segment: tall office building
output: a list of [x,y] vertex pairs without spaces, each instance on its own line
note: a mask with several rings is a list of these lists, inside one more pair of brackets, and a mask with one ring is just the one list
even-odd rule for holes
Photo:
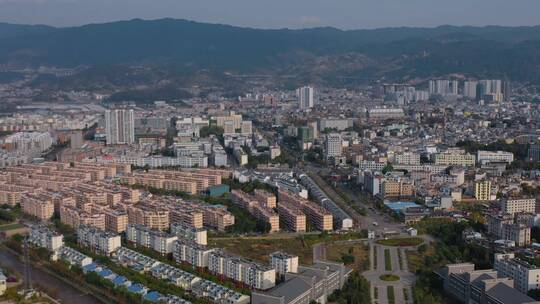
[[477,88],[478,82],[476,81],[465,81],[464,84],[463,96],[466,98],[472,99],[476,99],[477,93]]
[[105,114],[106,134],[106,140],[107,144],[132,144],[135,142],[134,129],[134,111],[125,109],[116,109],[114,110],[107,110]]
[[313,87],[306,86],[304,87],[298,89],[299,108],[302,109],[308,109],[313,108],[314,104],[314,91]]

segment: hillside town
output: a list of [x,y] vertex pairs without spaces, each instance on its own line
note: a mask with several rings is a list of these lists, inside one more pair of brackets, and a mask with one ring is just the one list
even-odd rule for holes
[[[29,102],[14,115],[0,117],[0,230],[3,252],[11,261],[20,257],[33,272],[55,273],[76,283],[99,300],[112,298],[117,303],[305,304],[310,303],[432,303],[449,297],[465,303],[532,303],[540,298],[540,139],[539,104],[528,101],[536,96],[519,84],[499,79],[430,79],[417,85],[379,82],[349,90],[309,85],[293,90],[269,90],[263,81],[253,80],[253,90],[234,97],[190,98],[180,107],[155,99],[143,105],[127,101],[120,104],[103,104],[106,94],[78,92],[72,102],[45,107]],[[52,287],[26,270],[0,263],[0,294],[21,283],[31,296],[54,297],[62,283]],[[16,96],[23,93],[15,86],[3,85],[2,90]],[[353,294],[369,302],[352,301]]]

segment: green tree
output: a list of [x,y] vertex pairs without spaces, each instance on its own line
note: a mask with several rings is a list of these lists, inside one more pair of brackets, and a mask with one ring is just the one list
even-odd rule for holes
[[219,137],[222,137],[224,132],[224,129],[221,127],[213,125],[209,125],[211,126],[206,126],[200,129],[200,137],[208,137],[211,135],[215,135]]
[[535,300],[538,301],[540,301],[540,289],[531,289],[533,290],[529,290],[527,294],[529,296]]
[[382,173],[385,174],[388,172],[393,171],[393,166],[391,164],[387,164],[382,170]]

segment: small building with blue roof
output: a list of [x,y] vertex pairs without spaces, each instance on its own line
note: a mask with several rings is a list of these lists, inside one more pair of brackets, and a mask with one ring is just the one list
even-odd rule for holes
[[136,283],[134,284],[133,284],[128,287],[128,291],[135,294],[144,295],[148,292],[148,289],[144,286],[142,284]]
[[98,271],[98,275],[101,277],[112,281],[116,276],[116,274],[110,270],[106,268],[99,272]]
[[115,287],[122,286],[126,287],[126,288],[130,286],[131,285],[131,281],[129,281],[126,277],[122,276],[118,276],[111,282],[113,283]]
[[82,269],[83,273],[86,274],[90,272],[99,272],[103,269],[95,263],[90,263],[90,264],[83,266]]
[[163,295],[156,291],[151,291],[144,296],[144,300],[154,303],[157,303],[163,296]]

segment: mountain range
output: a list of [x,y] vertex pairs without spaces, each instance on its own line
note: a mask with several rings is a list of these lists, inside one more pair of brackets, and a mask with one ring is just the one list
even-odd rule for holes
[[337,78],[362,78],[399,80],[442,76],[455,73],[461,73],[476,77],[502,77],[514,80],[540,83],[540,26],[526,27],[506,27],[498,26],[472,27],[442,26],[434,28],[387,28],[368,30],[342,30],[328,27],[296,30],[284,29],[254,29],[173,19],[145,20],[134,20],[61,28],[33,25],[17,25],[0,23],[0,66],[53,66],[64,67],[87,66],[160,66],[165,70],[180,69],[187,71],[207,70],[234,73],[265,73],[275,75],[290,75],[310,81],[330,81]]

